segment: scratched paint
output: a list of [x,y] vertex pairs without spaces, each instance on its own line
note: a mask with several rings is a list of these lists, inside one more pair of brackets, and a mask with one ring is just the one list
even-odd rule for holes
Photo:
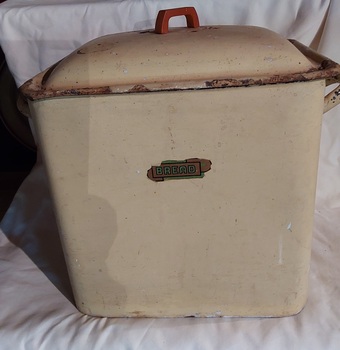
[[283,240],[282,235],[280,235],[278,245],[278,264],[281,265],[283,264]]

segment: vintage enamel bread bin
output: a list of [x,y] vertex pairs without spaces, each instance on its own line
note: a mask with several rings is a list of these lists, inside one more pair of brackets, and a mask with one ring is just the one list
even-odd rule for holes
[[[283,316],[298,313],[306,303],[321,122],[323,113],[339,102],[339,88],[324,97],[325,85],[339,80],[339,65],[296,42],[291,42],[264,28],[236,26],[200,26],[193,7],[159,12],[155,30],[104,36],[86,44],[52,67],[24,84],[21,90],[28,102],[46,167],[65,256],[77,306],[85,314],[116,317],[233,316]],[[167,29],[169,18],[175,15],[186,15],[188,28]]]

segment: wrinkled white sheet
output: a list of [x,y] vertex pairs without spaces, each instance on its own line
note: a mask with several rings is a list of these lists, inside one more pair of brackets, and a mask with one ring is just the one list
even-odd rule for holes
[[[308,302],[304,310],[296,316],[283,318],[151,319],[130,319],[96,318],[83,315],[77,311],[74,305],[46,184],[46,177],[40,161],[20,188],[0,227],[0,349],[196,349],[290,349],[303,350],[321,349],[334,350],[340,347],[340,106],[329,112],[324,116],[320,156],[310,279],[310,292]],[[195,1],[163,0],[89,1],[62,0],[12,0],[0,5],[0,41],[18,85],[67,54],[81,44],[95,37],[108,33],[149,28],[153,26],[158,9],[191,5],[196,7],[202,24],[254,24],[270,28],[290,38],[295,38],[308,45],[312,43],[324,54],[336,61],[340,62],[339,32],[340,4],[338,0],[287,0],[269,1],[265,0]],[[316,35],[325,17],[326,21],[321,37]],[[184,25],[180,19],[173,19],[173,25]]]

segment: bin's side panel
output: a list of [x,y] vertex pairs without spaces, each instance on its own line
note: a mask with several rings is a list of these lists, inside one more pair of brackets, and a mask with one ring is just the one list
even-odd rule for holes
[[[33,102],[34,120],[43,150],[66,257],[78,307],[85,313],[104,316],[219,316],[226,315],[249,316],[282,316],[299,312],[306,301],[321,120],[323,107],[324,81],[255,87],[154,93],[142,93],[44,100]],[[167,178],[163,181],[153,181],[147,177],[148,170],[168,160],[181,161],[192,158],[206,159],[212,162],[211,169],[201,177]]]

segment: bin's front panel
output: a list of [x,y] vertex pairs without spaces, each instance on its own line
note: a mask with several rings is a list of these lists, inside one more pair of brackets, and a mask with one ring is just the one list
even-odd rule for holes
[[[297,313],[303,306],[306,300],[320,131],[323,103],[324,81],[254,87],[158,93],[141,93],[90,97],[55,99],[33,102],[34,120],[43,150],[67,261],[78,307],[85,313],[104,316],[220,316],[224,315],[257,316],[281,316]],[[209,171],[188,174],[198,158],[212,163]],[[147,176],[150,168],[158,174],[168,171],[164,181],[155,181]],[[178,162],[160,165],[169,160]],[[183,177],[175,178],[181,170]]]

